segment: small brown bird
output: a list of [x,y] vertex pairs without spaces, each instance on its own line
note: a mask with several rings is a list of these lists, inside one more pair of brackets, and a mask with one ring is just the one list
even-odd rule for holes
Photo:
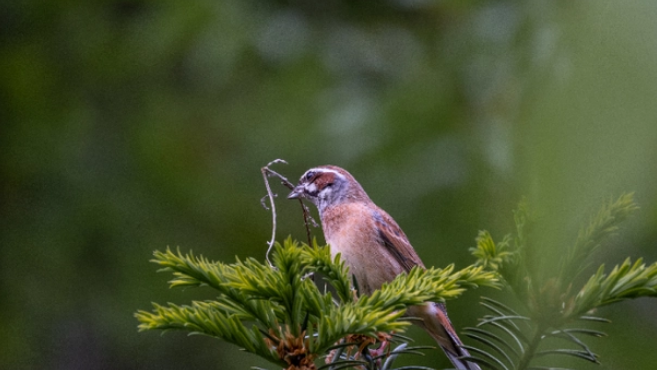
[[[304,173],[297,185],[287,198],[293,199],[303,197],[314,203],[318,208],[326,242],[330,245],[332,255],[340,253],[355,276],[362,294],[369,294],[380,287],[385,282],[391,281],[398,275],[417,265],[424,267],[422,262],[399,226],[384,210],[376,206],[353,176],[345,170],[337,166],[327,165],[310,169]],[[457,369],[466,370],[480,370],[479,366],[474,363],[459,359],[470,354],[464,348],[450,321],[444,303],[432,303],[411,307],[408,311],[409,315],[422,318],[418,324],[434,338]]]

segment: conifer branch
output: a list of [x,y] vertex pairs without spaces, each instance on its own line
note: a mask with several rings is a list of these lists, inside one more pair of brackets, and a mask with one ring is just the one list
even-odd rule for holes
[[[531,365],[536,357],[570,356],[596,363],[600,360],[584,339],[605,336],[602,331],[578,326],[581,321],[600,323],[608,320],[586,314],[593,309],[628,299],[657,296],[657,262],[647,266],[640,258],[633,263],[629,258],[606,273],[603,265],[578,289],[572,285],[572,277],[584,271],[575,261],[586,261],[636,208],[630,193],[606,204],[579,233],[574,244],[566,248],[553,276],[544,277],[535,273],[532,264],[537,257],[537,242],[527,230],[534,225],[524,200],[515,214],[516,230],[497,243],[487,231],[480,231],[472,252],[477,259],[476,264],[458,271],[451,265],[444,268],[414,268],[366,296],[357,297],[351,285],[349,270],[339,256],[332,257],[327,247],[319,247],[315,241],[308,245],[301,245],[288,238],[283,244],[272,243],[270,266],[251,257],[228,264],[211,261],[202,256],[171,251],[155,252],[153,262],[172,274],[171,287],[207,286],[219,292],[216,300],[183,305],[169,304],[165,306],[154,304],[152,312],[138,311],[139,330],[182,330],[226,340],[289,370],[315,370],[317,360],[324,356],[326,363],[321,369],[334,370],[359,367],[375,370],[391,369],[395,358],[401,354],[417,354],[420,347],[409,347],[408,339],[399,335],[410,325],[411,318],[403,316],[410,306],[456,298],[468,288],[509,286],[522,304],[516,307],[483,297],[482,304],[489,312],[475,328],[466,328],[466,335],[478,341],[485,349],[469,347],[472,361],[495,370],[541,369]],[[310,274],[319,274],[333,289],[321,292],[312,280],[305,278]],[[371,356],[370,347],[393,344],[398,346]],[[546,345],[546,338],[558,338],[560,345]],[[402,369],[425,369],[411,366]]]
[[629,217],[638,207],[633,199],[634,193],[627,193],[621,195],[617,200],[606,203],[590,221],[588,226],[579,231],[577,239],[573,246],[567,249],[566,257],[562,259],[561,267],[562,271],[561,274],[573,278],[580,274],[588,265],[588,263],[584,263],[593,252],[600,246],[602,242],[615,234],[619,229],[619,225]]
[[[444,269],[414,269],[400,276],[371,295],[356,298],[350,286],[348,269],[338,255],[333,259],[327,247],[301,245],[288,239],[282,244],[274,244],[271,261],[273,268],[252,258],[229,264],[211,261],[204,257],[178,251],[155,252],[153,262],[161,266],[161,270],[173,273],[174,277],[169,283],[171,287],[208,286],[220,292],[216,300],[204,302],[195,301],[188,305],[169,304],[165,307],[154,303],[152,312],[138,311],[135,315],[140,323],[139,330],[185,330],[195,334],[204,334],[230,342],[288,369],[315,369],[314,361],[330,352],[337,342],[352,347],[351,341],[360,348],[354,355],[339,355],[335,360],[336,369],[360,359],[355,358],[371,344],[387,342],[391,332],[400,333],[411,323],[403,315],[408,307],[430,301],[440,301],[457,297],[467,288],[499,285],[495,273],[472,266],[456,272],[452,265]],[[307,274],[321,272],[338,296],[336,300],[330,291],[322,293],[311,279],[304,279]],[[417,352],[416,347],[398,346],[395,350],[396,355]]]
[[[535,358],[546,356],[573,356],[598,364],[598,358],[581,336],[596,337],[606,336],[602,331],[577,327],[577,320],[609,322],[603,318],[587,316],[587,312],[599,307],[628,299],[644,297],[657,297],[657,263],[647,266],[640,259],[633,263],[628,259],[607,274],[603,266],[578,290],[573,287],[573,278],[585,270],[585,263],[601,244],[618,231],[620,223],[638,208],[632,198],[632,194],[623,194],[616,200],[607,203],[578,234],[574,245],[565,248],[554,275],[542,277],[532,272],[533,261],[528,256],[538,256],[540,243],[532,238],[526,229],[532,224],[526,201],[522,201],[515,214],[516,232],[507,236],[496,244],[488,231],[481,231],[471,252],[477,259],[476,265],[497,272],[504,283],[512,290],[524,305],[514,309],[488,298],[481,303],[493,314],[483,317],[477,328],[467,328],[465,333],[493,351],[472,351],[480,362],[493,369],[516,370],[539,369],[530,365]],[[548,346],[544,341],[548,338],[559,338],[568,346]],[[519,325],[520,320],[527,325]]]
[[615,266],[609,274],[604,274],[604,264],[598,270],[581,289],[575,298],[572,311],[570,316],[579,316],[594,308],[618,302],[623,300],[644,297],[657,297],[657,262],[647,267],[640,258],[632,264],[629,258],[620,265]]

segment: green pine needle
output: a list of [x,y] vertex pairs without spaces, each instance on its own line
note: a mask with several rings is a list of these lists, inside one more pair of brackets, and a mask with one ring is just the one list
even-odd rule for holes
[[627,299],[631,299],[643,297],[657,297],[657,263],[646,266],[640,258],[634,263],[628,258],[620,265],[615,266],[609,274],[605,274],[603,264],[581,289],[575,298],[572,310],[569,314],[573,316],[580,316],[592,309]]
[[483,345],[487,350],[472,349],[471,353],[483,364],[491,369],[508,370],[539,369],[530,365],[534,358],[546,356],[570,356],[597,363],[599,359],[582,337],[605,337],[605,333],[593,329],[577,327],[580,320],[597,323],[609,321],[603,318],[586,315],[593,309],[624,300],[645,297],[657,297],[657,263],[647,265],[640,259],[633,263],[629,258],[606,274],[604,265],[579,289],[573,285],[574,278],[585,270],[592,254],[613,235],[618,232],[620,223],[625,220],[638,208],[631,192],[605,204],[601,209],[578,234],[573,245],[564,247],[560,263],[549,277],[533,273],[536,269],[526,255],[540,256],[541,242],[532,238],[533,234],[527,232],[530,222],[527,202],[523,201],[515,213],[516,232],[496,243],[489,232],[481,231],[476,239],[476,247],[470,250],[477,259],[476,265],[498,273],[502,282],[508,286],[523,305],[514,308],[485,297],[481,303],[492,313],[483,318],[477,328],[466,328],[466,334]]
[[573,246],[567,250],[567,252],[561,262],[562,274],[573,278],[580,274],[589,264],[584,263],[593,252],[606,240],[618,232],[620,224],[628,218],[638,207],[634,200],[634,193],[627,193],[622,195],[614,201],[610,201],[602,207],[594,217],[590,221],[587,227],[581,229]]
[[[184,330],[194,334],[203,334],[227,341],[258,355],[277,365],[302,367],[325,355],[345,338],[371,338],[372,343],[379,341],[381,333],[402,333],[411,322],[403,316],[408,307],[431,301],[442,301],[457,297],[467,289],[479,286],[500,287],[496,274],[479,266],[472,266],[456,272],[453,265],[443,269],[432,268],[428,269],[414,268],[407,274],[403,274],[370,295],[357,298],[351,287],[349,272],[339,255],[333,258],[328,248],[320,248],[315,242],[311,248],[288,239],[282,244],[276,244],[271,257],[273,267],[251,258],[230,264],[211,261],[204,257],[178,251],[155,252],[153,262],[161,266],[161,271],[172,272],[174,277],[169,283],[171,287],[207,286],[219,292],[216,300],[179,306],[171,303],[166,306],[155,304],[152,312],[138,311],[135,315],[140,324],[138,330]],[[335,291],[322,293],[308,276],[319,272]],[[405,350],[400,346],[396,354],[417,352],[417,348]],[[358,360],[353,354],[343,364]]]

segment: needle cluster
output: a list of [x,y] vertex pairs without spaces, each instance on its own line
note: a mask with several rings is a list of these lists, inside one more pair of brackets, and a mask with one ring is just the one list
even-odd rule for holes
[[477,240],[477,246],[471,251],[478,260],[477,264],[498,273],[504,283],[520,303],[516,308],[485,297],[481,304],[491,313],[484,317],[476,328],[467,328],[467,335],[483,344],[486,349],[471,348],[471,353],[490,368],[498,370],[518,370],[547,368],[536,365],[538,358],[548,358],[552,356],[572,356],[598,364],[598,357],[584,341],[584,337],[603,337],[605,333],[582,325],[588,322],[609,322],[604,318],[591,315],[597,308],[624,300],[645,297],[657,297],[657,262],[647,266],[639,259],[633,263],[629,258],[609,271],[603,265],[587,280],[578,287],[577,282],[586,269],[593,254],[601,244],[618,231],[619,226],[637,207],[631,194],[624,194],[616,200],[605,204],[589,223],[582,228],[573,244],[564,248],[558,266],[551,275],[537,275],[531,256],[537,255],[540,243],[527,231],[541,225],[534,225],[526,203],[522,202],[515,214],[516,232],[508,235],[496,244],[489,232],[481,231]]
[[[211,261],[204,257],[167,250],[163,252],[156,251],[152,261],[175,276],[169,283],[171,287],[194,287],[207,286],[218,292],[217,299],[210,301],[195,301],[187,305],[170,304],[166,305],[153,304],[153,311],[139,311],[135,314],[141,330],[184,330],[196,334],[208,335],[231,343],[287,369],[316,369],[319,358],[325,358],[325,368],[332,369],[360,366],[370,369],[392,369],[392,363],[398,355],[416,353],[422,348],[408,346],[409,339],[400,335],[411,323],[404,313],[408,307],[430,301],[440,301],[457,297],[468,288],[484,285],[498,286],[496,274],[478,266],[471,266],[459,271],[450,266],[444,269],[415,269],[398,277],[369,296],[357,297],[351,287],[348,269],[338,255],[332,259],[328,247],[310,246],[287,239],[282,245],[277,243],[274,247],[271,260],[272,266],[252,258],[229,264]],[[328,286],[322,290],[308,277],[312,275],[322,276]],[[380,351],[371,351],[376,346]]]

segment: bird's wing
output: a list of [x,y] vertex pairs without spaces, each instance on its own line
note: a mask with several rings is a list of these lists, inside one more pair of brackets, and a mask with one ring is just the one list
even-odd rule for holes
[[404,269],[407,272],[417,265],[424,267],[422,262],[408,240],[405,234],[394,220],[384,210],[376,209],[372,211],[373,218],[379,239],[389,253]]

